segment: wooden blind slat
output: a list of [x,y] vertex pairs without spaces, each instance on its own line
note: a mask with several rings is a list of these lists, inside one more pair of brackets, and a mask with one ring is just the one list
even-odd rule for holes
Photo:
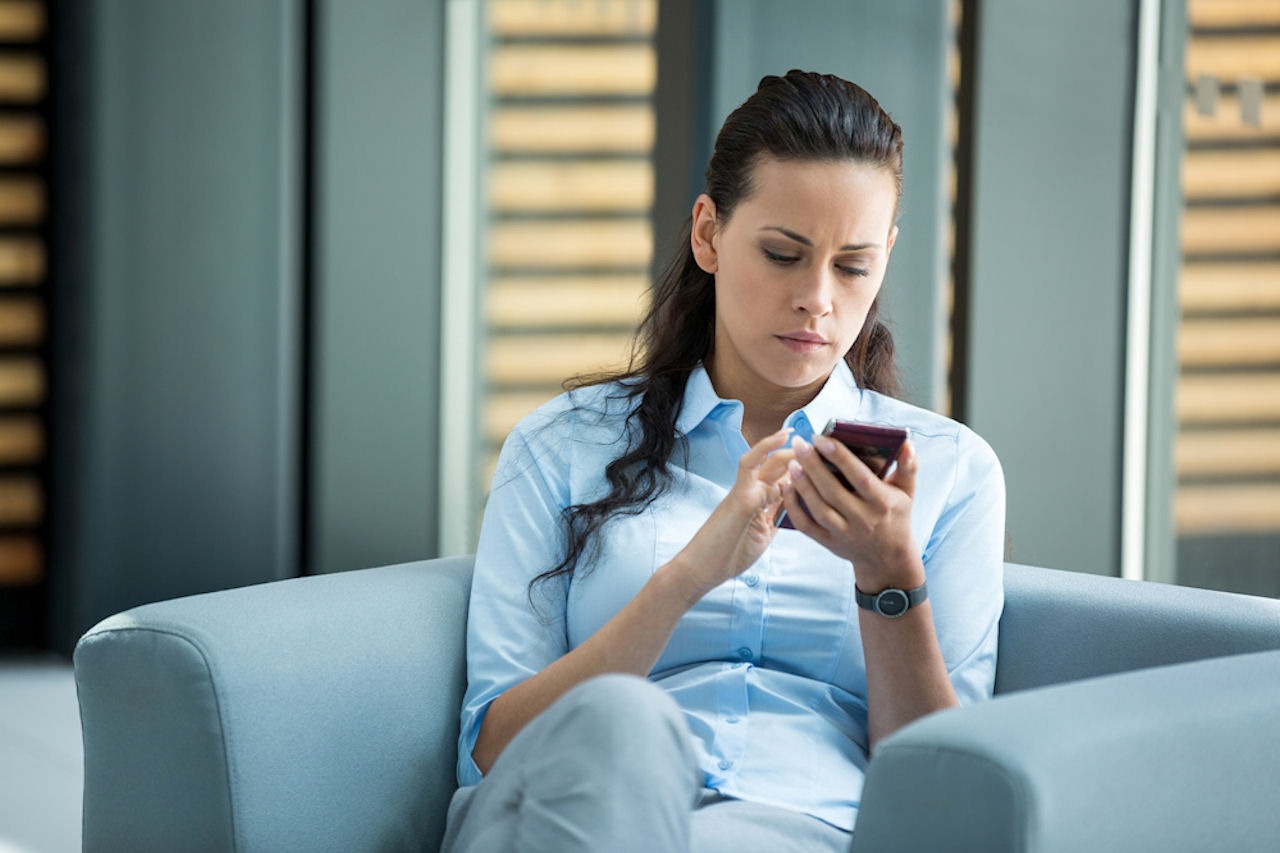
[[497,212],[564,211],[624,211],[647,210],[652,206],[653,182],[652,168],[648,160],[619,162],[503,163],[493,166],[490,173],[490,205]]
[[14,237],[0,237],[0,286],[21,286],[37,284],[43,280],[46,270],[46,256],[43,242],[36,236],[16,236]]
[[1259,35],[1255,36],[1211,37],[1193,37],[1187,44],[1185,64],[1187,79],[1193,81],[1202,74],[1212,75],[1221,80],[1236,81],[1242,78],[1259,78],[1265,81],[1280,79],[1280,35]]
[[1188,263],[1183,266],[1180,282],[1180,303],[1184,312],[1262,310],[1280,311],[1280,262],[1260,263],[1222,263]]
[[0,4],[0,39],[12,42],[29,42],[38,40],[46,33],[47,19],[44,3],[39,0],[3,0]]
[[1273,26],[1280,25],[1280,3],[1275,0],[1189,0],[1188,9],[1188,16],[1191,26],[1197,28],[1238,28],[1246,26]]
[[25,475],[10,475],[0,477],[0,524],[9,525],[35,525],[41,521],[43,514],[43,497],[41,487],[37,478]]
[[490,5],[489,16],[491,31],[499,37],[550,36],[626,36],[637,33],[646,34],[654,31],[657,15],[657,3],[653,0],[593,0],[586,2],[579,0],[504,0]]
[[47,87],[47,73],[43,59],[37,55],[11,55],[0,55],[0,101],[22,104],[31,104],[39,101],[44,97]]
[[43,181],[37,177],[25,177],[0,178],[0,225],[15,225],[38,226],[43,220],[46,213],[46,195]]
[[1222,422],[1235,423],[1247,423],[1280,419],[1280,373],[1247,373],[1220,375],[1184,375],[1178,383],[1176,407],[1179,420],[1185,424]]
[[595,105],[575,107],[504,107],[494,113],[489,126],[490,141],[494,150],[500,153],[551,153],[574,152],[647,154],[653,144],[655,130],[652,109],[643,105]]
[[32,356],[0,357],[0,405],[9,406],[25,406],[32,407],[40,405],[43,401],[45,393],[45,375],[43,366],[39,358]]
[[[1182,168],[1182,183],[1185,196],[1191,201],[1207,198],[1246,198],[1272,196],[1280,196],[1280,151],[1264,148],[1256,150],[1224,151],[1190,151],[1184,156]],[[1280,244],[1280,235],[1275,238]]]
[[591,325],[633,325],[639,317],[647,298],[648,281],[642,276],[581,277],[556,277],[550,280],[519,278],[496,279],[490,286],[486,302],[488,323],[496,329],[508,330],[535,327],[585,327]]
[[505,222],[496,223],[490,230],[489,260],[495,267],[503,268],[648,266],[652,251],[652,235],[648,220],[638,218],[612,221],[592,220]]
[[43,341],[45,332],[45,321],[44,306],[37,298],[28,299],[10,299],[0,300],[0,346],[15,347],[35,347]]
[[656,77],[656,59],[649,45],[589,46],[538,45],[534,46],[519,45],[496,48],[491,56],[489,70],[491,85],[495,94],[502,96],[561,95],[570,94],[578,96],[608,94],[613,95],[650,96]]
[[45,440],[43,428],[39,418],[32,415],[18,415],[12,416],[0,417],[0,465],[29,465],[38,463],[43,457],[45,449]]
[[565,335],[502,335],[489,343],[486,375],[492,384],[523,385],[538,383],[557,387],[566,378],[579,374],[618,367],[626,362],[630,352],[631,334],[617,334],[582,333]]
[[1219,485],[1187,485],[1180,488],[1175,499],[1175,522],[1179,531],[1185,534],[1210,533],[1216,534],[1247,533],[1262,533],[1280,529],[1280,484],[1239,483]]
[[13,117],[0,117],[0,164],[9,165],[26,165],[39,163],[44,158],[46,142],[43,120],[35,116],[15,116]]
[[1181,365],[1199,367],[1280,364],[1280,317],[1261,318],[1225,318],[1184,320],[1179,334],[1178,349]]
[[1280,133],[1280,95],[1273,94],[1264,96],[1260,112],[1260,127],[1243,122],[1239,95],[1224,93],[1218,102],[1212,115],[1202,115],[1190,99],[1184,106],[1183,119],[1185,132],[1188,140],[1197,144],[1212,140],[1227,140],[1254,139],[1265,135],[1274,136]]
[[1182,222],[1182,250],[1187,253],[1273,253],[1280,249],[1280,204],[1229,208],[1190,208],[1184,211]]
[[1237,429],[1226,429],[1187,431],[1180,437],[1176,451],[1176,469],[1179,476],[1196,475],[1209,476],[1271,474],[1280,476],[1280,429],[1272,428]]
[[487,440],[494,445],[500,444],[521,419],[560,393],[559,385],[541,391],[529,392],[495,391],[490,396],[485,407],[484,434]]
[[39,582],[43,573],[43,551],[38,537],[33,534],[11,535],[0,536],[0,585],[9,586],[27,586]]

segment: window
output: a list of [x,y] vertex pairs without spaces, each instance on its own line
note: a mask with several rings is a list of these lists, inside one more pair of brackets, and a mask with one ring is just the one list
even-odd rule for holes
[[1174,523],[1179,583],[1280,596],[1280,3],[1243,0],[1191,0],[1185,62],[1187,86],[1183,117],[1186,144],[1181,173],[1183,199],[1177,352]]
[[480,297],[483,324],[480,349],[485,394],[480,405],[484,432],[477,475],[481,494],[488,488],[498,449],[518,419],[559,393],[566,377],[626,363],[631,335],[647,298],[653,240],[650,216],[653,197],[653,173],[656,0],[492,0],[487,4],[489,40],[488,74],[490,93],[485,133],[488,148],[486,278]]
[[45,578],[41,530],[44,520],[43,464],[45,451],[45,344],[46,308],[42,287],[46,277],[46,235],[47,201],[45,167],[47,131],[44,111],[47,87],[45,3],[33,0],[0,2],[0,642],[25,644],[38,641],[35,596]]

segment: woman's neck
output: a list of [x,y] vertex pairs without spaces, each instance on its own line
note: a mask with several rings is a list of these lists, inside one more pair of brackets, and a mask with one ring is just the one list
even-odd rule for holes
[[713,355],[706,360],[708,375],[717,394],[720,398],[739,400],[743,405],[742,433],[750,446],[781,428],[789,415],[812,401],[824,386],[826,378],[802,388],[789,388],[768,383],[759,377],[736,376],[733,371],[719,370]]

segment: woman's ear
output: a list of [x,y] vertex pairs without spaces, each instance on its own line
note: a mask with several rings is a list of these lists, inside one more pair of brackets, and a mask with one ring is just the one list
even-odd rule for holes
[[895,223],[892,227],[887,240],[886,247],[886,262],[888,256],[891,252],[899,232],[899,227]]
[[715,204],[707,194],[703,193],[698,196],[693,207],[691,231],[691,247],[696,262],[703,271],[709,274],[715,274],[718,269],[718,256],[714,241],[717,229]]

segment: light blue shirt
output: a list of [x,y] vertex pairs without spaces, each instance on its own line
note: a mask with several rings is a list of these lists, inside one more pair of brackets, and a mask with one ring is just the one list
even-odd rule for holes
[[[687,440],[687,455],[678,448],[672,458],[673,486],[642,513],[615,518],[603,529],[594,560],[580,564],[569,582],[563,576],[536,588],[530,605],[529,580],[558,563],[563,552],[562,509],[606,494],[604,468],[622,449],[624,418],[631,407],[618,384],[590,387],[563,395],[530,415],[510,434],[500,456],[478,546],[468,625],[468,686],[461,717],[458,776],[463,787],[482,779],[471,755],[485,711],[495,698],[584,642],[633,598],[655,571],[683,548],[732,486],[739,457],[749,448],[741,432],[742,403],[717,396],[704,368],[690,376],[676,428]],[[854,825],[868,759],[866,674],[854,593],[856,569],[798,531],[780,529],[765,554],[740,576],[714,589],[685,615],[648,678],[669,692],[684,712],[705,775],[704,784],[723,795],[802,811],[849,831]],[[947,418],[859,387],[842,361],[815,399],[785,421],[807,440],[834,417],[908,428],[920,461],[911,527],[923,558],[935,626],[951,681],[962,704],[991,697],[1002,594],[1005,503],[1002,471],[991,448],[969,429]]]

